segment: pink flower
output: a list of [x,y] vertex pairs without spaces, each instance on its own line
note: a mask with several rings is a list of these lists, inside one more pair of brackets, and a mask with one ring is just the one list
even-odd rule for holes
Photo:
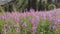
[[30,20],[33,26],[36,26],[38,22],[36,19],[33,18]]
[[27,25],[25,21],[22,25],[23,28],[24,26],[24,29]]
[[20,28],[15,28],[16,32],[20,32]]
[[36,32],[36,27],[32,27],[32,32],[33,30],[32,34],[35,34]]

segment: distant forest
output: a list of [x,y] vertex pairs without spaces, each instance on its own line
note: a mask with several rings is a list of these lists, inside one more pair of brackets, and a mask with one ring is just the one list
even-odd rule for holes
[[60,0],[10,0],[12,1],[5,3],[7,4],[1,5],[4,9],[6,11],[13,11],[14,7],[17,11],[23,10],[23,11],[27,9],[29,11],[32,7],[36,12],[36,10],[40,10],[38,11],[43,10],[48,10],[48,6],[51,4],[55,5],[57,8],[60,7]]

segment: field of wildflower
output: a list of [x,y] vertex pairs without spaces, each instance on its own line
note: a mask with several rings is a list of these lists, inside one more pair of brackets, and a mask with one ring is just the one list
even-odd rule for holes
[[44,11],[34,11],[32,8],[29,13],[28,11],[26,12],[21,13],[19,12],[11,12],[13,13],[6,12],[0,13],[0,34],[60,34],[60,10],[56,10]]

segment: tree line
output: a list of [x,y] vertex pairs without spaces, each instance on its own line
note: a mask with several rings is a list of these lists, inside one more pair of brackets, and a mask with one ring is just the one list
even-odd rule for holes
[[[2,5],[5,11],[11,11],[9,12],[13,11],[13,4],[14,6],[15,7],[17,11],[23,10],[24,12],[27,8],[28,12],[31,8],[35,10],[35,11],[38,10],[38,11],[43,10],[48,10],[48,5],[50,5],[45,3],[50,1],[50,0],[45,2],[44,0],[42,3],[42,0],[38,0],[40,1],[38,3],[37,0],[14,0],[4,5]],[[20,1],[22,1],[21,5],[20,2]],[[53,8],[55,7],[53,6],[52,6]],[[27,3],[26,4],[26,2],[27,2]],[[51,2],[50,3],[51,5]],[[37,9],[37,7],[38,7],[38,8]],[[50,8],[50,7],[49,6],[49,8]],[[21,10],[21,8],[22,8],[22,9]]]

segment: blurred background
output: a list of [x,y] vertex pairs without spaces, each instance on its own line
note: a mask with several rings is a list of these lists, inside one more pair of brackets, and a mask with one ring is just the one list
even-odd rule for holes
[[3,10],[6,12],[19,11],[23,11],[23,12],[27,10],[28,12],[30,9],[34,9],[35,11],[39,10],[37,11],[46,11],[56,9],[60,8],[60,0],[0,0],[0,12]]

